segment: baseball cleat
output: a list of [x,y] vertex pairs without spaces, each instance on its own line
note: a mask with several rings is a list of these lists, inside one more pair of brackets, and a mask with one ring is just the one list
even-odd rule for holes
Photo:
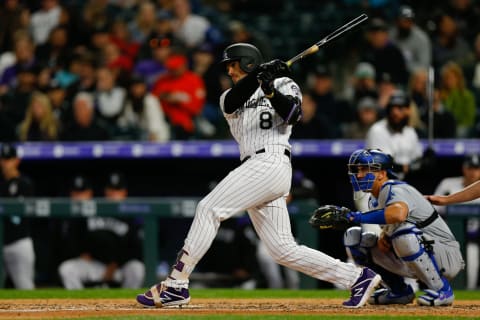
[[415,298],[415,294],[411,286],[409,284],[404,292],[398,293],[393,293],[390,289],[386,288],[381,288],[377,290],[369,297],[368,302],[369,304],[376,305],[400,304],[408,304],[412,302]]
[[381,276],[377,274],[369,268],[364,267],[359,277],[351,288],[351,295],[349,300],[343,302],[343,306],[347,308],[359,308],[363,306],[367,301],[370,296],[373,292],[375,288],[379,285],[381,280]]
[[172,306],[182,306],[188,304],[190,301],[190,297],[188,287],[188,281],[167,280],[160,282],[162,283],[152,286],[146,293],[137,295],[136,299],[139,304],[146,307],[156,307],[158,308]]
[[454,300],[454,296],[453,291],[450,285],[446,289],[444,288],[438,291],[433,290],[429,289],[425,290],[425,294],[418,297],[417,300],[418,305],[427,306],[449,306],[453,304]]

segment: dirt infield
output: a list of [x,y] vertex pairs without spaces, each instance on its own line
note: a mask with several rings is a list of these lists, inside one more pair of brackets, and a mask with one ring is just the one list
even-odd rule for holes
[[341,299],[301,299],[193,299],[188,306],[181,308],[175,307],[160,309],[147,309],[138,305],[131,299],[42,299],[0,300],[0,319],[55,319],[110,316],[143,315],[216,315],[220,314],[285,315],[330,315],[382,315],[420,315],[467,317],[480,317],[480,301],[476,300],[466,301],[456,301],[453,306],[433,308],[427,307],[420,307],[413,304],[402,306],[387,306],[377,307],[369,306],[359,309],[346,309],[341,306]]

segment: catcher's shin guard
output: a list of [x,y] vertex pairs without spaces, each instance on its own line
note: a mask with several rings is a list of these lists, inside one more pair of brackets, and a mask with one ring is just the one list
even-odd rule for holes
[[398,257],[402,259],[409,267],[416,277],[424,283],[429,289],[440,290],[444,285],[440,271],[435,260],[434,255],[427,252],[422,237],[423,232],[412,224],[407,223],[399,227],[391,236],[392,245]]

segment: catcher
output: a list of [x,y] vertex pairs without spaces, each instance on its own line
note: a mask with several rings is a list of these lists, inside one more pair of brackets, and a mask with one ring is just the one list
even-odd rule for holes
[[[407,183],[397,180],[393,170],[393,157],[379,150],[363,149],[351,153],[348,165],[348,171],[354,191],[361,191],[370,193],[368,212],[354,212],[346,208],[331,205],[318,208],[310,219],[312,226],[319,228],[348,228],[344,235],[344,243],[348,254],[357,264],[369,267],[381,275],[386,287],[376,290],[369,300],[369,304],[409,304],[415,299],[415,293],[411,286],[405,283],[404,277],[414,278],[422,282],[427,289],[417,299],[418,305],[431,306],[442,306],[451,305],[454,300],[454,293],[449,283],[465,265],[460,251],[459,244],[445,222],[421,193]],[[382,230],[380,235],[362,229],[363,224],[379,224]]]

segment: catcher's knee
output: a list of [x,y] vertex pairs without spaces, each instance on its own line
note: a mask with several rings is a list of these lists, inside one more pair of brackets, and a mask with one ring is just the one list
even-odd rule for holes
[[403,260],[407,261],[412,259],[416,256],[422,254],[424,251],[420,236],[422,235],[422,231],[412,224],[407,224],[397,229],[391,236],[391,242],[395,252],[397,256]]
[[344,234],[344,245],[346,249],[348,255],[358,264],[363,265],[367,265],[369,262],[369,250],[376,245],[377,239],[377,235],[373,232],[364,232],[361,227],[357,226],[348,229]]

